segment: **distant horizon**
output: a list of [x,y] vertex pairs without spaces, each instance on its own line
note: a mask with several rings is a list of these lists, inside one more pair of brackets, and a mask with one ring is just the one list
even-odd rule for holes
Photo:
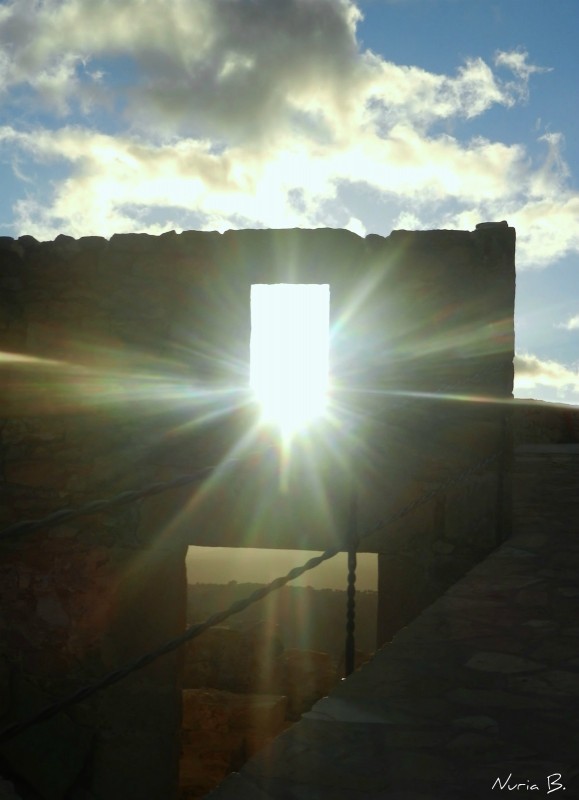
[[[193,583],[188,580],[187,585],[191,587],[208,587],[223,586],[225,587],[234,585],[237,586],[257,586],[268,585],[260,581],[239,581],[235,580],[224,583],[197,581]],[[294,585],[295,581],[286,585],[296,589],[309,589],[313,591],[328,591],[335,592],[346,591],[346,587],[340,588],[331,588],[327,587],[319,588],[315,588],[310,585],[305,586],[301,585]],[[357,586],[355,591],[363,593],[377,593],[378,589],[361,589]]]
[[[287,572],[294,567],[302,565],[313,556],[319,555],[320,551],[246,548],[190,547],[186,556],[187,584],[203,583],[219,585],[226,585],[234,580],[238,583],[268,583]],[[339,553],[331,559],[315,568],[288,585],[301,587],[310,586],[314,589],[329,589],[340,590],[346,588],[347,572],[347,553]],[[363,591],[377,589],[377,554],[358,553],[357,588]]]

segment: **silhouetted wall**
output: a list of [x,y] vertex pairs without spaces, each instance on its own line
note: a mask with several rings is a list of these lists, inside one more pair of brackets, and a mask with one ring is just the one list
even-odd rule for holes
[[[512,437],[508,401],[512,396],[515,231],[505,223],[488,223],[473,231],[393,232],[389,237],[359,236],[343,230],[255,230],[121,235],[37,242],[33,237],[0,238],[0,344],[3,351],[2,526],[162,480],[273,444],[271,432],[256,429],[257,413],[248,391],[251,284],[258,283],[330,283],[331,291],[333,413],[294,448],[288,468],[278,451],[218,471],[199,486],[180,489],[3,543],[0,581],[1,635],[5,722],[91,681],[182,631],[185,621],[185,554],[188,544],[316,549],[342,542],[351,492],[357,490],[362,532],[452,474],[499,450],[501,455],[463,487],[451,487],[396,525],[377,530],[359,549],[380,553],[380,642],[508,534]],[[43,797],[76,800],[86,790],[99,800],[157,800],[174,796],[179,740],[181,655],[174,653],[0,749],[5,768],[26,779]],[[443,396],[429,396],[448,383],[456,385]]]
[[541,401],[530,399],[518,399],[513,402],[513,434],[515,446],[521,444],[579,444],[579,406]]

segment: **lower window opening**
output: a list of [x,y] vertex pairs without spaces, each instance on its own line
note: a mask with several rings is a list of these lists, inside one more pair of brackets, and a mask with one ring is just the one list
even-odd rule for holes
[[[182,749],[180,767],[181,800],[203,797],[272,739],[292,725],[320,699],[330,693],[344,675],[344,647],[346,627],[346,555],[341,553],[184,646]],[[202,622],[213,613],[227,607],[320,552],[234,548],[190,547],[187,556],[187,625]],[[358,554],[356,609],[356,661],[358,667],[371,657],[375,648],[377,601],[377,555]],[[220,722],[217,733],[212,726],[217,717]]]

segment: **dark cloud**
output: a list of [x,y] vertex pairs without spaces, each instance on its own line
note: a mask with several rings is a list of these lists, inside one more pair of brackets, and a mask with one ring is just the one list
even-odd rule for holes
[[358,52],[355,36],[356,13],[349,3],[336,0],[252,0],[245,2],[214,0],[209,7],[206,44],[196,53],[166,53],[160,54],[143,49],[137,56],[146,76],[144,85],[136,89],[131,100],[130,113],[132,118],[147,118],[165,125],[175,124],[191,133],[226,138],[230,141],[261,138],[294,123],[299,124],[298,108],[304,105],[338,107],[349,93],[348,88],[356,72]]

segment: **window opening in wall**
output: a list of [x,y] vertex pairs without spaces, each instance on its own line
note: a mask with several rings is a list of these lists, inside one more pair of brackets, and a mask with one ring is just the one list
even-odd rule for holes
[[260,406],[262,420],[277,427],[284,438],[292,435],[323,415],[327,408],[329,375],[329,311],[330,293],[328,284],[254,284],[251,289],[250,385]]
[[[337,556],[231,618],[185,647],[183,690],[183,742],[180,767],[180,788],[184,794],[202,786],[204,796],[232,771],[240,769],[244,761],[307,712],[313,703],[330,692],[343,676],[346,594],[346,554]],[[308,560],[314,553],[309,551],[254,548],[227,548],[190,546],[187,555],[187,623],[193,624],[245,597],[256,589]],[[360,553],[358,576],[357,664],[369,657],[374,650],[377,606],[377,555]],[[225,746],[222,731],[218,735],[222,763],[217,771],[213,751],[208,744],[215,731],[200,738],[198,733],[214,716],[216,708],[220,709],[224,720],[234,719],[230,750]]]

